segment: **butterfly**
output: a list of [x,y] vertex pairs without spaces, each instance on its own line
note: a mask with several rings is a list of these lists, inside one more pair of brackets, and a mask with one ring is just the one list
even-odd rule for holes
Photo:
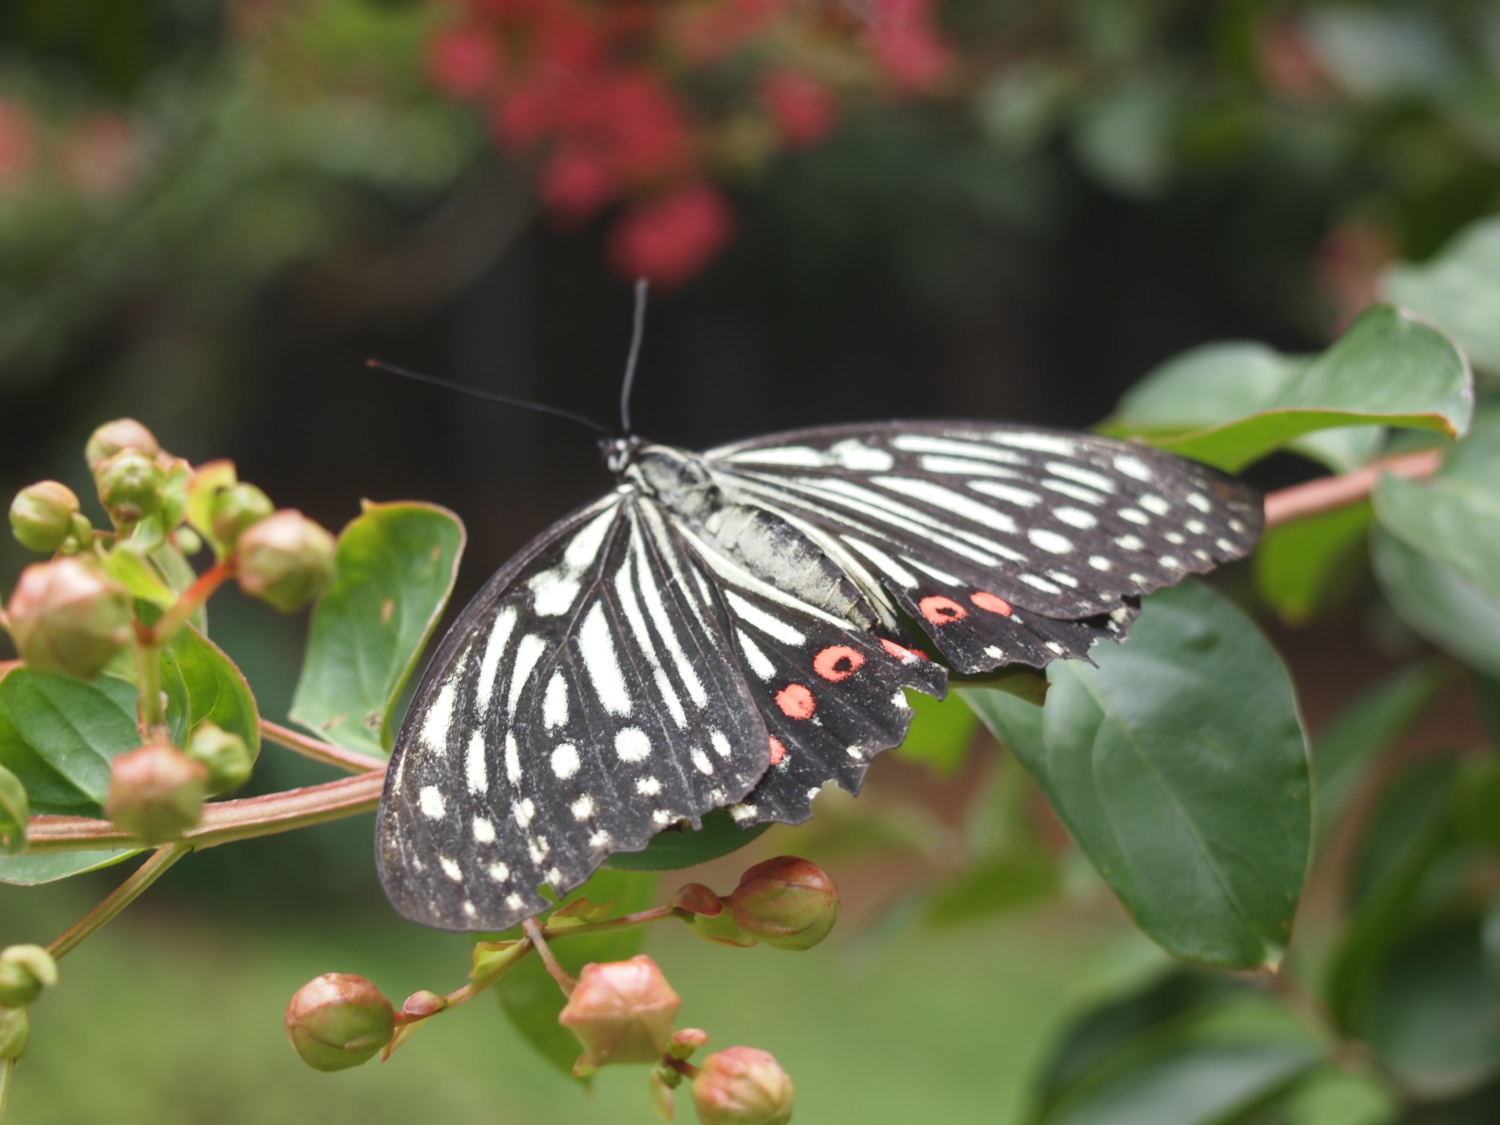
[[560,896],[583,882],[613,853],[642,850],[654,834],[722,808],[743,828],[767,822],[801,823],[826,781],[856,793],[874,755],[901,743],[912,717],[907,688],[942,698],[951,672],[978,675],[1013,663],[1041,669],[1057,658],[1085,659],[1095,642],[1124,639],[1142,595],[1249,554],[1263,525],[1261,499],[1252,488],[1207,466],[1150,448],[1081,433],[970,421],[895,421],[804,429],[733,443],[700,454],[627,436],[602,443],[615,489],[546,529],[490,579],[446,633],[420,683],[396,741],[377,818],[377,861],[387,895],[407,918],[442,929],[498,932],[549,907],[542,885]]

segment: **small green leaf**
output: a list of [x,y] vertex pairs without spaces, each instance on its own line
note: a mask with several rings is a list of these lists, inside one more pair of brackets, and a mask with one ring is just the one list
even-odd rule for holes
[[244,739],[253,759],[258,753],[260,745],[259,719],[256,702],[242,673],[226,654],[193,627],[184,625],[164,648],[162,655],[162,683],[168,697],[168,721],[174,744],[185,747],[190,736],[204,721],[212,721],[223,729]]
[[[1235,406],[1245,413],[1234,419],[1213,419],[1210,424],[1175,414],[1173,389],[1189,381],[1180,369],[1148,377],[1141,387],[1122,401],[1120,415],[1099,428],[1117,436],[1140,436],[1161,447],[1233,472],[1316,431],[1371,424],[1426,429],[1456,438],[1466,432],[1473,409],[1472,375],[1463,356],[1439,330],[1391,306],[1374,306],[1359,317],[1331,348],[1307,362],[1297,362],[1277,381],[1274,361],[1265,357],[1256,361],[1264,386],[1273,387],[1250,411],[1238,400]],[[1228,376],[1214,373],[1220,383],[1230,383]],[[1164,384],[1151,385],[1158,376]]]
[[371,754],[388,755],[394,740],[393,714],[402,690],[451,593],[465,541],[464,527],[454,514],[436,506],[418,503],[366,504],[364,510],[339,536],[335,582],[319,599],[313,615],[309,643],[290,714],[294,720],[339,746]]
[[170,608],[177,601],[177,596],[153,567],[149,560],[127,543],[122,543],[106,554],[104,564],[106,572],[129,591],[134,597],[142,599],[162,609]]
[[[561,1072],[571,1076],[582,1047],[572,1033],[557,1022],[566,999],[536,954],[531,954],[499,980],[496,986],[504,1012],[521,1035]],[[643,951],[646,928],[638,927],[619,931],[559,938],[551,947],[568,973],[576,976],[585,964],[625,960]],[[642,873],[601,870],[570,896],[598,901],[614,900],[617,914],[635,913],[654,904],[657,877]]]
[[139,745],[136,720],[137,688],[125,681],[106,675],[85,683],[65,676],[40,675],[23,666],[0,679],[0,762],[20,779],[29,796],[33,814],[62,813],[97,817],[108,789],[111,758]]
[[33,855],[0,856],[0,883],[24,886],[41,885],[117,864],[141,853],[144,849],[123,849],[117,850],[83,851]]
[[1265,531],[1254,557],[1254,575],[1258,593],[1283,619],[1293,624],[1305,623],[1317,611],[1353,592],[1355,584],[1342,580],[1363,556],[1363,549],[1372,516],[1371,504],[1363,501]]
[[1485,598],[1456,573],[1381,528],[1374,529],[1371,542],[1373,567],[1387,600],[1408,625],[1440,647],[1488,676],[1500,677],[1500,605]]
[[1476,366],[1500,374],[1500,218],[1490,217],[1471,224],[1452,239],[1434,258],[1420,265],[1405,263],[1392,268],[1381,281],[1384,297],[1434,321],[1460,343]]
[[30,814],[27,793],[19,779],[7,768],[0,766],[0,854],[15,855],[23,851],[26,843],[26,829]]
[[1147,934],[1179,957],[1230,967],[1276,965],[1286,947],[1308,860],[1311,829],[1310,777],[1306,746],[1287,672],[1265,638],[1238,610],[1203,586],[1186,584],[1149,597],[1125,645],[1096,648],[1097,670],[1077,661],[1056,662],[1047,669],[1051,686],[1044,710],[993,690],[961,689],[984,720],[1031,772],[1098,871]]
[[907,691],[906,696],[915,715],[905,738],[895,752],[900,758],[930,766],[941,773],[950,774],[963,764],[979,722],[971,708],[955,695],[943,701],[916,691]]
[[609,917],[613,910],[613,900],[607,900],[600,905],[585,897],[579,897],[549,914],[546,924],[549,932],[602,921]]
[[606,867],[631,871],[657,871],[676,870],[697,865],[733,852],[755,841],[770,825],[762,824],[742,830],[723,809],[709,811],[701,819],[702,828],[696,831],[672,829],[656,834],[643,851],[614,853],[606,862]]

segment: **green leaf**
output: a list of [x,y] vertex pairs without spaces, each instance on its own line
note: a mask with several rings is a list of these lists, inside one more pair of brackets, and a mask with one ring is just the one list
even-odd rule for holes
[[29,815],[29,802],[25,788],[15,774],[4,766],[0,766],[0,853],[11,855],[18,854],[24,850],[26,843],[26,832]]
[[244,739],[253,759],[259,752],[260,734],[257,705],[246,680],[236,665],[214,644],[190,625],[180,628],[162,652],[162,685],[168,696],[168,720],[174,744],[185,746],[190,735],[202,722],[210,720],[223,729]]
[[104,564],[105,571],[128,590],[134,597],[142,599],[162,609],[170,608],[177,601],[177,596],[153,567],[147,558],[127,544],[121,544],[106,554]]
[[394,740],[393,713],[402,690],[451,593],[465,541],[464,526],[454,514],[436,506],[418,503],[367,504],[362,513],[343,530],[338,541],[335,582],[319,599],[313,615],[309,643],[291,711],[292,719],[339,746],[371,754],[388,755]]
[[940,924],[968,923],[1029,906],[1049,898],[1060,889],[1062,880],[1056,860],[1044,850],[985,856],[936,891],[928,902],[927,915],[929,921]]
[[904,740],[894,753],[901,758],[929,766],[941,773],[951,774],[964,762],[979,722],[972,709],[954,694],[944,701],[915,691],[907,691],[906,696],[915,715]]
[[1202,586],[1189,583],[1149,597],[1127,643],[1096,649],[1097,669],[1076,661],[1056,662],[1047,669],[1051,687],[1043,710],[996,691],[962,689],[982,718],[1027,766],[1095,867],[1148,935],[1179,957],[1230,967],[1277,965],[1288,941],[1309,855],[1311,824],[1309,761],[1288,674],[1263,636],[1237,609]]
[[623,870],[646,872],[676,870],[697,865],[733,852],[752,842],[769,828],[769,824],[760,824],[747,829],[741,829],[724,809],[708,811],[701,819],[702,828],[696,831],[673,828],[655,835],[644,850],[637,852],[622,852],[611,855],[606,862],[607,867]]
[[32,855],[0,856],[0,883],[25,886],[41,885],[117,864],[141,853],[144,849],[85,851]]
[[1424,932],[1403,945],[1390,959],[1373,991],[1367,1015],[1358,1026],[1361,1035],[1408,1090],[1423,1099],[1450,1099],[1477,1089],[1500,1072],[1500,977],[1488,970],[1478,920],[1465,920]]
[[1434,321],[1462,345],[1476,366],[1500,373],[1500,217],[1490,217],[1467,226],[1430,261],[1419,265],[1407,263],[1393,267],[1381,281],[1384,297]]
[[1361,557],[1372,516],[1371,504],[1363,501],[1267,530],[1254,556],[1254,576],[1258,593],[1283,619],[1293,624],[1305,623],[1318,610],[1352,592],[1353,584],[1341,580]]
[[[1173,413],[1174,390],[1191,381],[1181,368],[1147,376],[1142,388],[1123,399],[1120,415],[1099,427],[1108,434],[1143,437],[1161,447],[1233,472],[1316,431],[1369,424],[1419,428],[1457,437],[1466,432],[1473,409],[1472,377],[1464,357],[1439,330],[1391,306],[1374,306],[1359,317],[1330,349],[1306,362],[1297,362],[1277,381],[1274,362],[1263,357],[1252,362],[1243,354],[1226,353],[1212,358],[1220,365],[1261,371],[1260,380],[1268,389],[1250,411],[1236,398],[1235,405],[1242,415],[1234,419],[1187,419]],[[1222,386],[1235,378],[1229,371],[1214,370],[1212,378]],[[1199,366],[1212,367],[1199,355]],[[1194,401],[1211,397],[1204,391]]]
[[1492,677],[1500,677],[1500,605],[1485,598],[1451,570],[1379,527],[1372,533],[1372,564],[1385,596],[1401,618],[1416,631],[1472,667]]
[[[496,987],[504,1013],[523,1037],[560,1071],[570,1076],[582,1047],[571,1032],[556,1022],[566,999],[537,956],[533,953],[500,979]],[[576,976],[585,964],[625,960],[643,951],[646,928],[638,927],[619,931],[562,938],[552,943],[552,949],[568,972]],[[585,897],[597,902],[613,900],[617,916],[650,908],[654,901],[657,877],[643,873],[600,870],[570,896],[570,901]]]
[[97,817],[108,789],[111,758],[139,744],[136,720],[137,689],[126,681],[105,675],[87,683],[63,676],[41,675],[23,666],[0,679],[0,762],[20,779],[29,796],[33,814],[62,813]]

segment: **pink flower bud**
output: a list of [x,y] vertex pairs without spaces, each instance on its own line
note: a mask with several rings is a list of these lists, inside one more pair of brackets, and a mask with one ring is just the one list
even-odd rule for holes
[[73,519],[80,511],[78,498],[68,487],[58,482],[47,480],[29,486],[18,492],[10,508],[9,516],[14,537],[24,546],[32,550],[51,553],[61,547],[72,530]]
[[839,907],[838,892],[831,878],[818,866],[798,857],[782,856],[758,864],[745,871],[738,887],[726,900],[741,931],[749,937],[776,948],[805,951],[826,939],[836,921]]
[[694,1052],[706,1045],[709,1041],[709,1034],[701,1029],[687,1028],[673,1032],[666,1052],[673,1058],[682,1061],[689,1059]]
[[407,998],[403,1004],[402,1011],[405,1015],[415,1018],[426,1018],[444,1011],[449,1005],[448,999],[429,990],[420,990]]
[[291,1044],[303,1061],[315,1069],[330,1072],[362,1065],[379,1052],[390,1042],[395,1030],[395,1015],[390,1002],[367,980],[357,975],[326,973],[310,981],[295,993],[285,1011],[285,1025]]
[[643,954],[626,961],[586,965],[558,1020],[578,1037],[584,1052],[579,1065],[591,1069],[610,1063],[650,1063],[658,1061],[669,1045],[680,999],[652,959]]
[[794,1090],[792,1081],[770,1053],[755,1048],[738,1046],[709,1056],[703,1061],[700,1072],[693,1081],[692,1092],[701,1125],[785,1125],[792,1117]]
[[20,655],[35,671],[89,678],[97,675],[131,638],[131,602],[127,592],[95,566],[76,558],[64,558],[25,567],[8,607],[10,630]]
[[180,838],[183,832],[199,823],[209,783],[209,769],[191,758],[161,737],[112,760],[109,791],[104,806],[105,814],[121,829],[154,844]]
[[333,579],[335,541],[327,531],[295,510],[286,509],[261,520],[243,532],[238,541],[238,581],[243,591],[267,602],[282,612],[295,612],[313,601]]
[[102,463],[125,449],[133,449],[149,458],[154,458],[162,451],[156,437],[144,426],[134,419],[124,418],[100,425],[89,438],[85,448],[85,459],[92,473],[96,472]]

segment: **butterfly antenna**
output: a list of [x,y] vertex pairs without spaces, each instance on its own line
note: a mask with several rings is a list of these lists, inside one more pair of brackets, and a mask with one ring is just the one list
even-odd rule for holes
[[492,402],[515,406],[565,418],[586,426],[607,436],[613,436],[608,428],[587,417],[561,408],[482,390],[434,376],[410,370],[379,360],[371,358],[366,361],[367,368],[382,370],[403,377],[430,384]]
[[634,307],[632,335],[621,394],[621,418],[623,434],[628,437],[632,434],[629,410],[630,400],[640,351],[643,339],[649,282],[645,277],[636,279],[634,286]]

